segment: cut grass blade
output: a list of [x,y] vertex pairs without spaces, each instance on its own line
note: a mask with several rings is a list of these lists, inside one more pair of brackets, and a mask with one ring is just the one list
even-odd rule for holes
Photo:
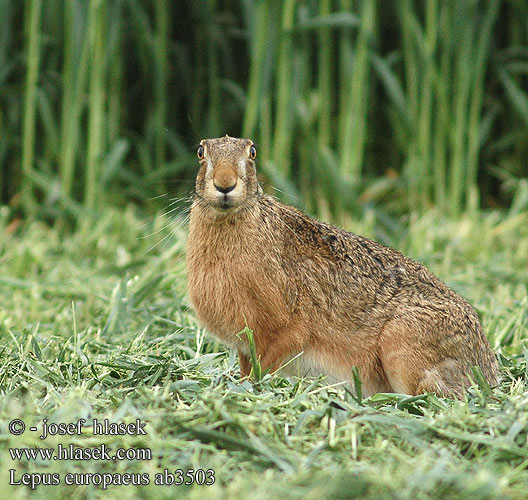
[[246,326],[242,331],[237,334],[238,337],[245,335],[249,344],[250,350],[250,356],[252,368],[252,375],[256,382],[260,382],[262,378],[262,370],[258,356],[257,356],[255,344],[253,332],[251,329]]

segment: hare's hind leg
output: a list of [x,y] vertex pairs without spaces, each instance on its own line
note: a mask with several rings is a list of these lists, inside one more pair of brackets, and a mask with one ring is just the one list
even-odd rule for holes
[[466,388],[469,384],[469,380],[463,369],[455,359],[446,359],[435,366],[424,371],[422,379],[419,382],[415,392],[419,394],[427,392],[434,392],[440,395],[448,397],[462,398]]
[[443,315],[435,316],[418,311],[408,311],[399,317],[388,322],[382,331],[380,346],[380,357],[385,373],[393,391],[413,395],[429,392],[434,392],[440,395],[454,397],[462,397],[465,389],[469,385],[468,372],[470,366],[471,348],[464,336],[446,328],[448,321]]

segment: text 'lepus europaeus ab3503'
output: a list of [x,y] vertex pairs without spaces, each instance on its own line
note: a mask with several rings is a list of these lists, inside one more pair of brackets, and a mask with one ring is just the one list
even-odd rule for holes
[[379,243],[314,219],[264,194],[257,180],[255,162],[256,150],[251,140],[226,137],[201,141],[198,151],[199,168],[191,211],[187,254],[189,295],[199,320],[225,344],[238,350],[242,375],[249,375],[251,367],[247,337],[237,335],[246,325],[254,331],[255,347],[263,369],[275,370],[294,356],[303,354],[285,368],[301,375],[326,373],[333,380],[351,380],[354,366],[359,370],[365,396],[380,392],[396,392],[414,395],[429,391],[448,396],[461,397],[468,386],[472,366],[478,366],[490,384],[498,384],[498,365],[474,309],[422,265]]

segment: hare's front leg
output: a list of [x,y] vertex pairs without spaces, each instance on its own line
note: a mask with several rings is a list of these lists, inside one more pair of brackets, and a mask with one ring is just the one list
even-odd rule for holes
[[240,350],[238,350],[238,354],[240,367],[240,371],[241,375],[243,378],[248,377],[250,376],[251,368],[252,368],[251,363],[249,356],[244,353]]
[[[254,336],[256,353],[263,372],[267,370],[272,373],[279,369],[284,362],[292,356],[302,351],[304,343],[301,332],[290,327],[279,331],[275,330],[272,331],[263,329],[259,330],[255,330]],[[240,364],[241,376],[249,376],[252,368],[250,357],[240,350],[238,352]]]
[[[269,369],[270,372],[273,372],[277,370],[285,359],[281,356],[275,359],[276,353],[271,353],[267,352],[264,356],[257,354],[257,358],[258,358],[261,365],[263,371]],[[242,378],[249,377],[251,373],[252,366],[250,357],[238,349],[238,353],[240,368],[240,373]],[[257,349],[257,353],[260,351]]]
[[257,355],[263,371],[269,370],[272,373],[279,369],[283,363],[303,350],[307,341],[305,339],[308,335],[297,325],[291,325],[278,331],[269,331],[263,330],[255,335],[255,340]]

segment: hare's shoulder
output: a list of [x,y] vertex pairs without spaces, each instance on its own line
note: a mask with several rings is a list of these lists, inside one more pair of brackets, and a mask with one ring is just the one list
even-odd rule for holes
[[394,294],[397,289],[405,289],[428,295],[444,296],[453,294],[445,284],[422,264],[406,256],[399,251],[368,238],[345,230],[306,215],[295,208],[278,202],[271,198],[266,198],[263,219],[267,227],[266,231],[275,242],[275,248],[279,249],[286,267],[291,268],[303,267],[317,273],[319,268],[323,274],[346,274],[349,281],[361,287],[382,288],[390,288]]
[[263,220],[269,229],[281,234],[284,244],[294,251],[304,255],[307,252],[312,252],[317,255],[321,256],[325,255],[339,261],[346,260],[350,262],[358,260],[363,264],[375,265],[384,268],[390,268],[398,265],[407,266],[419,265],[396,250],[370,239],[309,216],[294,207],[281,203],[266,195],[261,201]]

